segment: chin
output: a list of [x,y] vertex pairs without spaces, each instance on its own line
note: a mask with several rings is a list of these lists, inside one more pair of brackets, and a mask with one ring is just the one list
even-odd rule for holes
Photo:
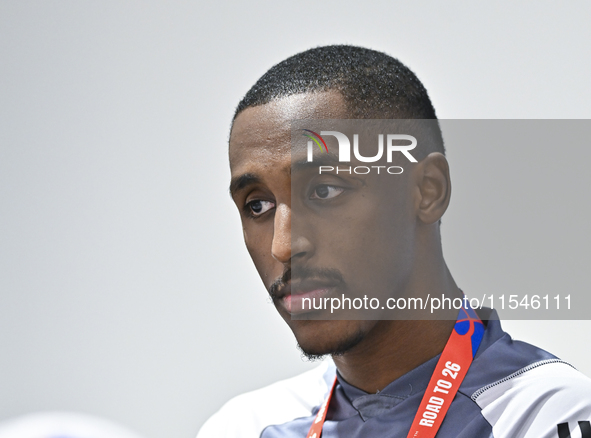
[[298,347],[307,358],[312,360],[317,359],[327,355],[336,356],[342,355],[349,351],[359,344],[365,337],[368,330],[367,323],[371,321],[327,320],[289,320],[287,322],[294,334],[298,343]]

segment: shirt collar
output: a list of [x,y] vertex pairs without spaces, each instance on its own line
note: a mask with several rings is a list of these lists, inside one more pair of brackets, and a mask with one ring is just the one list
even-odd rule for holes
[[[351,404],[359,413],[364,421],[382,414],[405,400],[412,395],[425,391],[439,359],[440,355],[437,355],[392,382],[381,391],[375,394],[368,393],[346,382],[337,370],[338,383]],[[497,312],[493,310],[490,314],[480,315],[486,326],[485,335],[475,358],[476,359],[490,346],[505,334],[499,324]]]

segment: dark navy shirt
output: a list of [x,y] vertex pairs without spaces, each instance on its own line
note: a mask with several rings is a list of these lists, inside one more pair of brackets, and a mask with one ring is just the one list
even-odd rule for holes
[[[454,438],[493,437],[563,438],[567,435],[559,435],[559,429],[573,431],[573,437],[591,438],[583,433],[591,417],[591,381],[569,365],[547,352],[524,342],[514,341],[501,327],[494,311],[489,318],[481,345],[468,372],[445,417],[437,436]],[[322,434],[323,438],[356,438],[379,437],[406,438],[439,357],[436,356],[391,383],[379,393],[369,394],[347,383],[338,373],[333,364],[327,364],[315,374],[311,372],[238,397],[231,401],[207,422],[197,438],[220,437],[283,438],[292,437],[305,438],[315,417],[332,384],[336,373],[338,380],[328,411]],[[241,421],[244,427],[224,425],[224,417],[226,422]],[[212,434],[217,423],[217,434]]]

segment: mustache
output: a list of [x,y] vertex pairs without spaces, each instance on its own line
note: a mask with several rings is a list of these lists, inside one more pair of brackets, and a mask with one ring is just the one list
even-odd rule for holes
[[[332,268],[320,268],[298,267],[295,271],[297,276],[293,278],[302,281],[309,279],[317,279],[328,280],[336,285],[341,285],[345,284],[344,278],[339,270]],[[281,296],[280,291],[287,286],[287,284],[292,278],[292,269],[288,268],[283,274],[268,287],[268,292],[271,298],[275,299]]]

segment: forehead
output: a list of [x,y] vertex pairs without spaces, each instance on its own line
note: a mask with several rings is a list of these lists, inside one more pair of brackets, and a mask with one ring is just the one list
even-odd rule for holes
[[263,105],[248,108],[239,114],[233,124],[229,145],[229,155],[232,174],[248,172],[249,165],[268,163],[280,161],[289,161],[291,136],[290,126],[292,120],[301,119],[343,119],[347,118],[346,104],[341,94],[335,91],[328,91],[293,95],[279,99]]

